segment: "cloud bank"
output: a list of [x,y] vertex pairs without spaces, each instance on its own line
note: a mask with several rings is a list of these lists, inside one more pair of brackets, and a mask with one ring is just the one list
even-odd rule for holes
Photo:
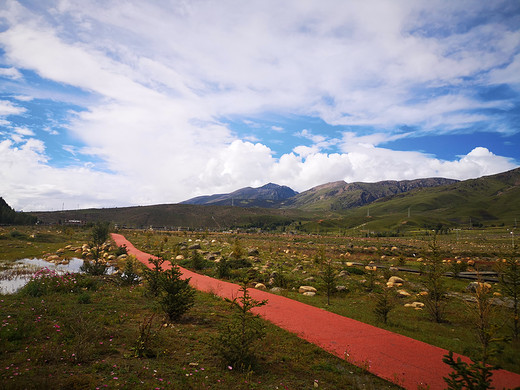
[[[101,9],[97,1],[20,2],[9,0],[0,7],[0,47],[3,51],[0,67],[0,194],[17,209],[32,210],[118,206],[177,202],[198,195],[232,191],[243,186],[259,186],[269,182],[287,185],[299,192],[329,181],[372,181],[433,176],[466,179],[508,170],[519,165],[514,158],[495,154],[485,144],[464,151],[456,159],[444,160],[420,151],[394,150],[385,145],[393,140],[429,135],[488,131],[505,137],[520,132],[515,120],[519,105],[520,10],[514,1],[492,2],[466,1],[454,3],[403,1],[393,2],[287,1],[282,8],[276,1],[162,2],[158,5],[139,1],[110,2]],[[284,123],[274,123],[262,133],[252,121],[275,115],[282,118],[301,117],[320,118],[334,130],[320,132],[303,127],[289,135]],[[250,122],[249,133],[237,132],[228,124],[236,117]],[[22,122],[46,106],[44,122]],[[277,145],[290,141],[295,143],[289,152],[277,152]],[[53,109],[65,112],[57,119]]]

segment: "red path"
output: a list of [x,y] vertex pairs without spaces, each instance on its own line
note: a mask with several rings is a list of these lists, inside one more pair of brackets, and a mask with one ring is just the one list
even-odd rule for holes
[[[421,385],[432,390],[447,388],[443,379],[451,370],[441,359],[448,351],[437,347],[329,312],[285,297],[251,288],[250,293],[252,297],[258,300],[268,299],[268,304],[255,310],[257,314],[276,325],[287,330],[335,355],[363,368],[380,377],[400,385],[407,389],[416,390]],[[222,297],[231,298],[238,296],[238,285],[218,280],[180,268],[184,277],[191,277],[190,284],[199,290],[216,294]],[[520,375],[500,369],[493,374],[493,385],[498,389],[520,387]],[[137,249],[121,235],[112,233],[112,237],[118,246],[125,244],[129,253],[134,255],[140,261],[147,265],[150,255]]]

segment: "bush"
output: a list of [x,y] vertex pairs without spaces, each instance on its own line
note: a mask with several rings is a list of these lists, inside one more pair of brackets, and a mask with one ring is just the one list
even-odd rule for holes
[[365,273],[365,271],[359,268],[352,266],[344,269],[350,274],[355,275],[364,275]]
[[225,279],[230,277],[230,268],[228,260],[224,257],[222,257],[220,261],[215,263],[217,276],[218,278]]
[[30,296],[37,297],[53,293],[69,293],[78,291],[79,286],[75,275],[67,273],[62,275],[58,274],[53,270],[49,270],[48,268],[43,268],[35,273],[30,281],[22,288],[21,293]]
[[78,299],[77,299],[79,304],[90,304],[91,302],[91,296],[90,294],[86,292],[82,292],[82,293],[78,295]]
[[232,259],[228,261],[229,267],[232,269],[248,268],[252,267],[252,263],[249,261],[245,259]]
[[123,246],[119,246],[115,252],[114,251],[115,256],[119,256],[124,254],[128,254],[127,248],[126,245],[121,245]]
[[192,254],[190,259],[191,267],[196,270],[201,270],[205,268],[206,262],[204,258],[201,253],[196,250],[193,250]]
[[81,271],[86,273],[87,274],[95,276],[105,275],[108,269],[108,268],[107,264],[102,261],[98,259],[96,259],[92,261],[88,260],[84,260],[84,261],[80,268]]
[[14,230],[10,232],[10,236],[11,238],[20,239],[27,239],[27,235],[16,230]]
[[121,281],[123,285],[133,285],[139,283],[140,279],[139,275],[137,274],[137,270],[136,259],[133,257],[128,257],[125,262],[123,273],[121,276]]

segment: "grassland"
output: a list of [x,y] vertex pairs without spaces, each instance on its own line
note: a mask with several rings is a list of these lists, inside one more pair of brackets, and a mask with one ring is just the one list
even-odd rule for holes
[[[424,279],[420,274],[392,270],[379,270],[374,274],[364,269],[365,265],[376,263],[386,266],[403,266],[421,271],[421,260],[429,255],[429,247],[432,237],[419,232],[411,237],[382,237],[376,238],[308,235],[218,234],[162,233],[129,231],[125,235],[140,249],[153,253],[160,253],[166,258],[185,256],[179,262],[182,266],[191,267],[189,245],[200,244],[200,251],[210,259],[231,258],[238,245],[246,261],[240,265],[234,261],[228,277],[232,280],[251,279],[251,286],[261,282],[268,287],[282,287],[280,294],[313,305],[435,345],[478,359],[480,349],[474,329],[472,295],[466,288],[471,281],[445,277],[445,283],[450,295],[446,302],[445,322],[439,323],[432,322],[426,310],[417,310],[403,305],[421,300],[420,293],[425,290]],[[504,229],[495,228],[484,230],[466,230],[438,236],[438,243],[445,259],[446,271],[454,270],[458,267],[476,268],[482,271],[492,271],[497,261],[511,254],[511,235]],[[406,280],[402,288],[411,295],[397,299],[395,307],[390,313],[388,324],[379,322],[374,312],[375,295],[385,284],[390,276],[398,276]],[[331,305],[326,305],[326,296],[321,278],[323,269],[318,260],[320,252],[324,253],[326,259],[332,259],[338,274],[336,285],[345,286],[344,290],[333,295]],[[518,340],[496,343],[501,352],[495,358],[496,363],[509,370],[520,372],[520,344]],[[511,310],[502,305],[496,305],[493,320],[498,338],[510,339]],[[208,260],[198,271],[214,277],[218,276],[217,263],[213,260]],[[300,285],[310,285],[318,288],[318,294],[312,298],[298,293]],[[498,299],[502,292],[500,284],[493,284],[492,291]],[[361,263],[357,267],[349,263]]]
[[[43,296],[31,296],[30,290],[11,295],[0,295],[0,381],[3,389],[85,389],[106,388],[159,389],[297,389],[314,388],[393,389],[397,387],[371,375],[268,323],[264,323],[267,337],[256,347],[260,363],[250,372],[239,372],[224,365],[214,353],[213,341],[221,326],[227,321],[230,314],[230,305],[210,294],[197,293],[195,305],[179,323],[165,325],[164,320],[152,298],[146,295],[144,285],[124,286],[117,275],[96,277],[75,275],[70,290],[61,284],[59,289],[47,291]],[[88,241],[88,230],[72,229],[66,232],[61,230],[24,228],[2,228],[0,243],[3,259],[13,259],[51,252],[70,244],[76,245]],[[146,357],[136,358],[137,341],[141,335],[140,326],[153,316],[149,344],[150,353]],[[138,234],[133,237],[153,246],[157,240],[165,241],[162,235]]]

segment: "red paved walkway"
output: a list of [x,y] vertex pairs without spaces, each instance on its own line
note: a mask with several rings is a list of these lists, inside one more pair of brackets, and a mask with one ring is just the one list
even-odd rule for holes
[[[449,374],[451,368],[442,362],[443,355],[448,354],[446,350],[379,328],[274,294],[259,290],[251,289],[250,293],[253,298],[260,300],[267,299],[268,304],[255,310],[260,316],[280,327],[287,330],[335,355],[363,368],[380,377],[400,385],[407,389],[417,390],[420,385],[428,385],[430,390],[446,388],[443,378]],[[181,268],[184,277],[191,277],[190,284],[199,290],[216,294],[222,297],[231,298],[238,296],[238,285],[218,280]],[[520,375],[500,369],[493,374],[493,385],[498,389],[520,387]],[[111,234],[117,245],[126,245],[130,253],[136,256],[138,260],[147,265],[150,255],[137,249],[120,234]]]

